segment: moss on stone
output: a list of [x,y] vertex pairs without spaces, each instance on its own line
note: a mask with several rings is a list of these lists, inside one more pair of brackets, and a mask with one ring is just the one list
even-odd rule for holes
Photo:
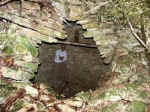
[[8,55],[10,55],[14,53],[13,48],[10,46],[8,46],[4,48],[3,51],[5,53]]
[[38,64],[28,63],[26,63],[25,66],[26,67],[32,71],[30,72],[36,72],[38,68]]
[[108,92],[108,96],[118,96],[119,94],[118,95],[117,90],[111,90],[109,91]]
[[36,57],[38,55],[38,51],[36,47],[32,45],[32,44],[29,39],[26,38],[28,37],[20,37],[20,40],[19,41],[22,46],[26,48],[24,49],[27,49],[32,55],[32,56]]
[[17,88],[12,86],[11,84],[1,83],[0,86],[0,95],[1,97],[5,97],[9,96],[12,92],[16,90]]
[[115,103],[109,106],[105,106],[102,110],[102,112],[114,112],[117,107],[118,107],[118,103]]
[[105,98],[106,95],[104,91],[103,93],[102,93],[97,97],[101,99]]
[[129,90],[136,90],[138,86],[138,84],[136,83],[128,83],[127,85],[126,83],[126,88]]
[[139,97],[144,99],[147,98],[148,95],[147,94],[145,91],[140,91],[138,92],[139,94],[138,95]]
[[139,101],[133,101],[130,106],[130,112],[145,112],[146,110],[146,106],[143,102]]
[[24,103],[23,102],[22,100],[18,100],[13,106],[13,107],[11,111],[12,112],[16,112],[22,108]]

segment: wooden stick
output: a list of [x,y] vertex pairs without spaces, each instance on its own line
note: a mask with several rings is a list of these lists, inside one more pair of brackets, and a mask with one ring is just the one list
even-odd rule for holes
[[[99,8],[108,4],[110,2],[107,1],[105,2],[103,2],[93,8],[89,10],[85,13],[84,12],[84,17],[86,17],[92,13],[95,13]],[[75,17],[83,16],[82,15],[82,14],[80,14]]]
[[61,41],[57,41],[59,42],[54,42],[58,44],[63,44],[70,45],[83,47],[92,48],[97,48],[97,46],[95,45],[86,44],[82,43],[77,43],[71,42]]
[[107,1],[105,2],[103,2],[98,5],[95,7],[89,10],[84,14],[87,15],[88,15],[94,12],[95,13],[100,7],[104,6],[110,2]]
[[46,36],[50,36],[48,35],[43,33],[37,30],[27,26],[23,25],[22,25],[11,20],[3,17],[0,17],[0,20],[4,20],[8,22],[12,23],[19,26],[23,28],[29,29],[33,31],[34,31]]
[[145,49],[149,49],[148,48],[144,42],[144,41],[141,40],[139,36],[135,33],[134,29],[130,21],[128,20],[130,19],[127,19],[131,32],[133,35],[138,41]]

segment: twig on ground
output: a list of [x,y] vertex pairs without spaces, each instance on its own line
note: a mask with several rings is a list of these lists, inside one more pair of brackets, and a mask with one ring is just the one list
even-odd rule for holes
[[148,50],[148,48],[144,42],[144,41],[140,39],[140,38],[136,33],[130,21],[128,20],[130,19],[127,19],[129,27],[130,27],[131,32],[133,35],[144,48]]

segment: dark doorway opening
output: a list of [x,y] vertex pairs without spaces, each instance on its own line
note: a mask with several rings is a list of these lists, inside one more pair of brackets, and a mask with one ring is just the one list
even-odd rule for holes
[[[59,78],[58,79],[54,78],[56,75],[60,76],[63,74],[57,74],[53,73],[54,65],[54,61],[56,50],[59,49],[60,44],[52,44],[44,43],[40,46],[39,51],[39,57],[41,65],[39,68],[39,70],[38,74],[39,74],[38,78],[40,82],[52,87],[55,92],[60,95],[61,94],[65,96],[66,97],[71,97],[78,93],[78,92],[85,91],[94,90],[99,87],[101,86],[101,82],[105,80],[108,80],[110,76],[107,73],[110,69],[108,68],[111,66],[107,65],[104,65],[102,59],[100,58],[98,49],[94,48],[90,48],[82,47],[67,45],[66,47],[67,55],[68,53],[67,70],[68,74],[67,74],[69,78],[66,79],[66,81],[64,81]],[[96,43],[92,40],[87,40],[89,41],[94,44]]]

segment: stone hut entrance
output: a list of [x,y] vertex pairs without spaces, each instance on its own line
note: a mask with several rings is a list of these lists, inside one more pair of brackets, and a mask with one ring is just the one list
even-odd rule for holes
[[[105,74],[109,70],[110,70],[108,65],[104,65],[102,60],[99,55],[99,50],[96,48],[90,48],[85,46],[83,47],[76,45],[66,45],[66,49],[68,57],[67,60],[67,64],[66,79],[63,83],[63,79],[59,78],[53,78],[56,77],[64,77],[61,75],[65,74],[60,72],[54,73],[54,69],[55,69],[54,65],[54,61],[56,50],[60,48],[60,44],[52,44],[44,43],[40,46],[39,51],[39,56],[41,65],[39,69],[39,80],[44,83],[46,83],[52,87],[59,94],[64,94],[64,96],[69,97],[73,96],[74,95],[79,92],[84,91],[93,90],[100,86],[101,81],[107,80],[109,76],[107,78]],[[68,21],[67,19],[65,23],[64,21],[64,30],[65,30],[68,37],[66,42],[78,43],[82,43],[90,45],[95,45],[95,41],[92,39],[84,39],[83,33],[87,30],[83,29],[82,25],[76,23],[78,22],[74,21]]]

